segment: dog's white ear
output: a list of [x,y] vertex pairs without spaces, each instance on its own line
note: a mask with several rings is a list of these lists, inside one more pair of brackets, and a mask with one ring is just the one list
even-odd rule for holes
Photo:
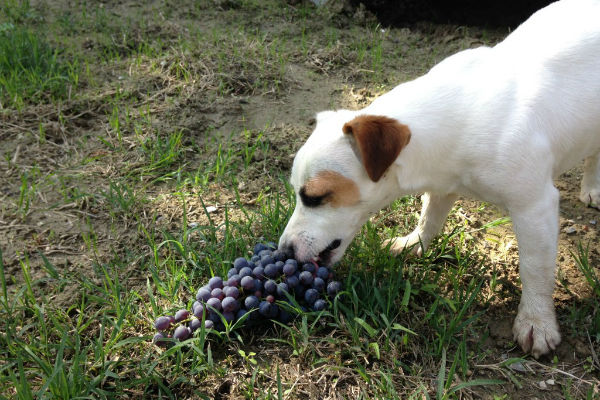
[[351,135],[355,140],[363,164],[369,177],[372,181],[377,182],[396,159],[403,148],[407,145],[410,140],[411,133],[409,129],[406,125],[400,124],[397,120],[383,116],[365,115],[360,115],[343,125],[343,132],[347,135]]

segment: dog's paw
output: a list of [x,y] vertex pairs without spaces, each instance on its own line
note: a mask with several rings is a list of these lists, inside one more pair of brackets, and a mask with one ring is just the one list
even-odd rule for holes
[[411,254],[418,256],[422,255],[428,244],[421,239],[419,234],[413,232],[406,236],[401,237],[397,237],[390,239],[384,240],[382,247],[385,248],[389,248],[390,252],[394,255],[398,255],[406,249],[409,249]]
[[556,348],[561,341],[561,337],[556,319],[553,312],[547,313],[543,315],[532,315],[524,311],[520,311],[515,320],[513,327],[513,332],[514,338],[525,352],[530,352],[536,359],[543,355],[548,353]]
[[597,189],[585,190],[582,188],[579,198],[580,200],[589,207],[600,209],[600,190]]

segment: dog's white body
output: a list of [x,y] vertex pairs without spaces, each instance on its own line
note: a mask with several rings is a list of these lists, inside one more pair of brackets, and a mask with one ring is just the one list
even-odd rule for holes
[[[291,182],[298,194],[296,208],[280,240],[280,249],[294,249],[297,258],[307,260],[326,257],[329,262],[338,261],[355,234],[370,215],[400,196],[423,192],[423,208],[417,228],[409,236],[391,239],[391,250],[396,253],[411,245],[420,253],[439,232],[458,194],[466,195],[497,204],[510,212],[519,245],[520,269],[523,293],[513,331],[521,347],[537,356],[546,353],[561,341],[552,300],[559,225],[558,220],[559,195],[552,178],[586,158],[580,199],[588,204],[600,205],[600,0],[563,0],[540,10],[498,45],[462,51],[444,60],[425,75],[413,81],[402,84],[359,111],[340,110],[319,113],[315,130],[296,156],[292,170]],[[378,151],[373,143],[364,149],[364,138],[356,138],[358,130],[378,130],[364,126],[384,126],[369,116],[384,116],[399,123],[394,128],[403,141],[393,162],[385,164],[385,174],[374,177],[365,170],[367,164],[377,162],[369,152]],[[340,201],[340,186],[347,201]],[[306,197],[306,187],[316,193]],[[335,188],[327,190],[333,181]]]

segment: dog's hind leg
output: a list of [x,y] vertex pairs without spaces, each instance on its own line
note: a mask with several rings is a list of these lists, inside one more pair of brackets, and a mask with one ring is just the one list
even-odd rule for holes
[[414,231],[408,235],[403,237],[398,237],[386,240],[383,244],[384,248],[388,246],[392,254],[398,254],[405,249],[411,249],[412,252],[420,256],[427,248],[432,239],[440,232],[444,224],[448,214],[457,197],[455,194],[439,195],[431,193],[425,193],[422,197],[422,209],[418,224]]
[[519,253],[519,269],[522,286],[522,294],[517,315],[513,327],[514,338],[526,352],[530,351],[536,358],[556,348],[561,339],[555,313],[553,300],[559,223],[558,218],[559,196],[558,190],[550,183],[537,189],[529,199],[509,207],[518,243]]
[[580,200],[590,207],[596,208],[600,208],[600,153],[598,153],[593,156],[586,158],[584,164],[584,171],[581,185]]

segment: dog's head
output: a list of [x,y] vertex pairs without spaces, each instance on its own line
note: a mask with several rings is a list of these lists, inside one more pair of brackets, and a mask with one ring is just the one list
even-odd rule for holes
[[296,194],[296,207],[280,239],[279,248],[302,262],[317,261],[328,266],[338,261],[356,233],[372,214],[391,202],[397,193],[398,183],[392,173],[388,173],[400,152],[410,141],[410,132],[408,127],[391,118],[372,115],[359,115],[355,112],[343,110],[323,112],[317,115],[316,129],[295,156],[290,180]]

